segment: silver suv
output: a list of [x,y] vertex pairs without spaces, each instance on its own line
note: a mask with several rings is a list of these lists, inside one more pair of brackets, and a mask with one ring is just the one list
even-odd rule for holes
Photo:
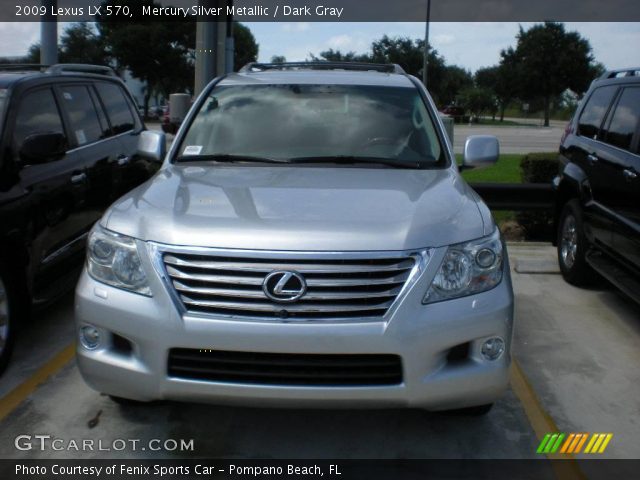
[[[265,406],[416,407],[432,410],[459,409],[483,414],[507,388],[514,301],[505,247],[487,206],[462,179],[443,125],[424,85],[395,65],[305,64],[250,64],[238,73],[216,79],[200,95],[178,133],[159,173],[114,204],[90,233],[86,267],[77,288],[78,365],[88,385],[119,400],[170,399]],[[486,165],[498,159],[498,144],[495,137],[479,136],[467,139],[463,167]],[[144,156],[162,155],[162,133],[145,137],[139,148]]]

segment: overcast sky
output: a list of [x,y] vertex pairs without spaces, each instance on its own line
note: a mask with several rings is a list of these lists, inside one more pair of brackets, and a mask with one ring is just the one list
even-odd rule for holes
[[[260,44],[259,61],[269,61],[273,55],[283,55],[290,61],[305,60],[311,52],[315,54],[330,48],[361,53],[367,51],[372,41],[386,34],[390,36],[409,36],[413,38],[424,38],[425,23],[285,23],[262,22],[247,24]],[[518,23],[432,23],[430,37],[432,46],[444,56],[448,64],[456,64],[473,71],[481,67],[495,65],[499,60],[500,50],[515,44],[515,36],[518,31]],[[609,69],[621,68],[640,65],[640,23],[567,23],[567,29],[576,30],[591,42],[596,60],[601,62]],[[23,55],[31,44],[39,40],[39,23],[0,23],[0,56],[12,56]],[[522,23],[525,28],[533,24]]]

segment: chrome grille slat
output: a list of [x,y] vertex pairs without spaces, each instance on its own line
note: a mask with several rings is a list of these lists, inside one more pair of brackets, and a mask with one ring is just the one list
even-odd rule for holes
[[314,273],[333,273],[337,270],[343,273],[357,273],[380,272],[404,270],[410,269],[413,265],[412,259],[406,259],[398,264],[384,265],[369,265],[365,264],[359,265],[345,264],[341,264],[337,262],[333,264],[320,264],[276,261],[267,263],[240,261],[236,262],[230,261],[217,261],[203,260],[181,259],[171,255],[166,255],[164,259],[165,263],[172,265],[213,270],[222,270],[244,272],[268,273],[277,270],[292,270],[303,274]]
[[[404,284],[408,276],[408,272],[403,272],[389,277],[375,278],[360,277],[346,278],[307,278],[306,282],[309,287],[351,287],[371,285],[399,285]],[[240,285],[254,285],[261,286],[264,279],[264,275],[255,276],[253,277],[241,275],[237,276],[205,273],[189,272],[181,270],[171,265],[166,265],[167,272],[172,278],[197,281],[211,283],[226,283]]]
[[[188,313],[200,315],[253,319],[265,319],[274,321],[341,320],[368,318],[375,319],[385,315],[412,276],[417,257],[401,253],[383,254],[349,253],[334,255],[325,253],[313,254],[304,253],[256,252],[202,250],[195,252],[172,249],[168,251],[159,250],[160,259],[168,278],[167,286],[175,292],[175,297]],[[263,284],[267,275],[279,270],[297,272],[303,276],[307,286],[306,293],[295,302],[285,303],[272,300],[263,292]]]
[[[177,291],[203,295],[219,296],[224,297],[239,297],[261,299],[267,301],[268,299],[261,288],[257,289],[247,290],[227,288],[193,287],[174,280],[173,284]],[[391,290],[377,291],[348,292],[318,291],[309,289],[305,295],[300,300],[301,302],[313,300],[335,300],[350,299],[395,297],[399,292],[400,288],[395,288]]]
[[344,304],[336,305],[301,303],[288,304],[239,302],[220,300],[212,300],[196,299],[182,295],[180,296],[185,304],[202,307],[238,310],[250,310],[260,312],[269,312],[277,314],[284,310],[291,312],[324,312],[328,313],[341,312],[362,311],[386,309],[392,303],[388,301],[374,305]]

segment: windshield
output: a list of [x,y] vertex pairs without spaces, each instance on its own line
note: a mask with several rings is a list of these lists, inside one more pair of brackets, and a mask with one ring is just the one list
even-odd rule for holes
[[410,163],[416,167],[427,168],[439,167],[445,165],[445,156],[431,118],[423,100],[415,88],[329,85],[260,85],[220,86],[214,89],[202,105],[178,150],[179,161],[186,161],[226,156],[269,159],[273,162],[328,163],[341,159],[363,160],[391,164],[395,161],[401,166]]

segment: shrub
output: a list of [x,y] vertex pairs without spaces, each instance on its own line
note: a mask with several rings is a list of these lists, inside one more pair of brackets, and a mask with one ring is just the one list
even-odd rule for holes
[[523,183],[550,183],[558,173],[559,169],[558,152],[550,152],[548,153],[530,153],[524,156],[520,163],[521,173]]
[[[547,153],[531,153],[524,156],[520,164],[522,183],[550,183],[558,173],[559,169],[558,153],[554,152]],[[518,222],[524,229],[527,240],[551,241],[555,233],[553,227],[553,212],[537,211],[523,211],[517,213],[516,218]]]

